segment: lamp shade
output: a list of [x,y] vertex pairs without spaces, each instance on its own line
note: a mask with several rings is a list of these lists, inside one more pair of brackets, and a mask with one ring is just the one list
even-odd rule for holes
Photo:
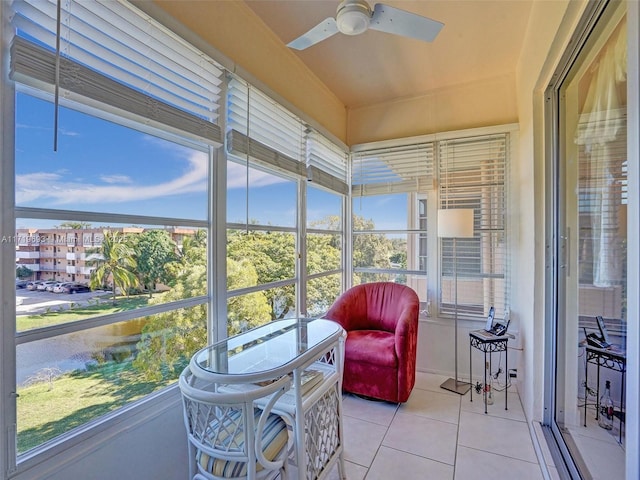
[[438,237],[445,238],[455,238],[474,237],[474,209],[445,209],[437,211],[438,229]]

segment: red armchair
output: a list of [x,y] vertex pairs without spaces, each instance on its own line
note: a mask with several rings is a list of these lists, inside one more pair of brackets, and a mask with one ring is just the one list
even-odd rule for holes
[[347,290],[337,299],[324,317],[339,322],[347,332],[344,367],[343,390],[349,392],[386,401],[400,403],[407,401],[415,383],[416,354],[419,307],[419,299],[414,290],[406,286],[389,282],[378,282],[359,285]]

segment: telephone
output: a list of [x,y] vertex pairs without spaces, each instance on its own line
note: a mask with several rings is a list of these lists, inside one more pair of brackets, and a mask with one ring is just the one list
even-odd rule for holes
[[605,349],[610,347],[609,336],[605,325],[602,316],[597,316],[596,319],[600,333],[599,335],[593,332],[588,334],[586,333],[586,329],[584,329],[588,345],[598,348]]
[[488,316],[486,321],[485,330],[489,332],[492,332],[493,328],[493,323],[495,314],[495,310],[493,306],[491,306],[489,312]]
[[497,336],[501,336],[505,334],[507,331],[508,327],[510,323],[509,319],[506,324],[498,323],[496,323],[490,331],[492,333]]

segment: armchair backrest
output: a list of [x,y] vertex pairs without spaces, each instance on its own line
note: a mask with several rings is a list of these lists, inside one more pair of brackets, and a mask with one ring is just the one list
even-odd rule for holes
[[397,323],[407,316],[417,318],[419,307],[419,299],[414,290],[407,286],[390,282],[374,282],[355,286],[345,292],[337,299],[324,317],[339,322],[348,331],[353,330],[374,329],[395,332]]

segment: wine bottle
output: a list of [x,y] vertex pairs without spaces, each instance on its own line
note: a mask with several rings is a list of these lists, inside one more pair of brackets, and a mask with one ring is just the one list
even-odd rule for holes
[[605,391],[601,397],[599,405],[600,409],[598,421],[599,427],[609,430],[613,429],[613,420],[614,408],[610,392],[610,382],[608,379],[605,384]]

